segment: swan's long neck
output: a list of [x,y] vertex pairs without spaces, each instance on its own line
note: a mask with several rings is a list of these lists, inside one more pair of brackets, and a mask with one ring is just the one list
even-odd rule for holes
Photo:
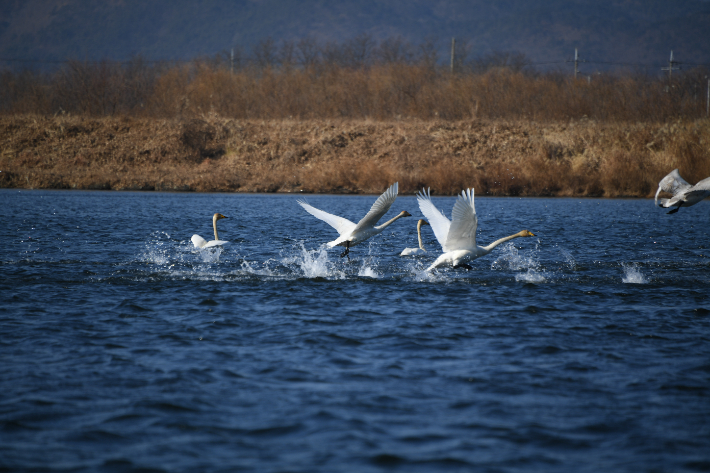
[[511,235],[500,239],[495,241],[487,246],[483,247],[481,247],[485,252],[485,254],[487,254],[499,245],[512,239],[523,236],[520,232],[515,234]]
[[213,215],[213,225],[214,231],[215,241],[219,241],[218,233],[217,228],[217,221],[218,219],[216,214],[214,217]]
[[378,232],[378,233],[384,230],[385,228],[393,223],[400,218],[407,216],[407,215],[400,214],[395,217],[385,222],[381,225],[374,227]]
[[417,225],[418,239],[419,243],[419,247],[422,251],[426,251],[423,245],[422,237],[421,234],[422,220],[420,220]]

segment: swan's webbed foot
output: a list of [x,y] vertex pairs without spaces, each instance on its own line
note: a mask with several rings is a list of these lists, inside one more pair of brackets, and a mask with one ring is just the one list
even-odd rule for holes
[[679,206],[668,212],[666,213],[669,214],[673,214],[679,211],[680,206]]
[[463,268],[468,270],[472,270],[473,269],[472,266],[469,265],[464,263],[459,263],[461,264],[454,265],[453,268],[456,269]]
[[344,251],[340,256],[341,258],[347,256],[349,261],[350,257],[349,259],[349,242],[350,241],[346,242],[346,248]]

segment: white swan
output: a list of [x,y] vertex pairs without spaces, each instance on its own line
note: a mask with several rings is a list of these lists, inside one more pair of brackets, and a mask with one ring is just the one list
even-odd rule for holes
[[195,234],[191,237],[191,241],[195,247],[200,249],[223,245],[230,242],[219,240],[217,229],[217,220],[227,218],[227,217],[219,213],[215,213],[213,216],[213,224],[215,240],[207,242],[206,240],[199,235]]
[[695,185],[691,185],[680,176],[678,169],[675,169],[661,180],[655,196],[655,205],[658,205],[658,196],[661,190],[674,195],[670,199],[662,198],[659,206],[663,208],[677,207],[667,213],[670,214],[677,213],[681,206],[691,206],[701,201],[710,195],[710,177],[702,180]]
[[486,247],[477,246],[476,241],[477,219],[474,203],[474,194],[473,189],[468,189],[461,194],[456,201],[453,208],[451,221],[438,210],[431,201],[430,192],[422,189],[417,198],[420,209],[429,222],[436,237],[442,247],[443,252],[426,271],[442,266],[462,267],[472,269],[466,262],[488,254],[493,249],[500,244],[517,237],[526,237],[535,235],[527,230],[497,240]]
[[395,217],[379,226],[375,226],[379,219],[385,215],[396,198],[398,193],[398,183],[395,183],[384,192],[375,202],[368,213],[356,224],[344,218],[326,212],[311,206],[303,200],[297,201],[308,213],[332,226],[341,235],[337,239],[327,243],[328,248],[336,246],[344,246],[345,250],[340,257],[349,255],[349,248],[356,245],[381,232],[388,226],[400,218],[411,216],[408,212],[403,211]]
[[423,245],[421,234],[421,226],[430,224],[424,219],[420,219],[417,224],[417,230],[419,246],[418,248],[405,248],[400,254],[400,256],[407,256],[420,255],[427,252],[426,251]]

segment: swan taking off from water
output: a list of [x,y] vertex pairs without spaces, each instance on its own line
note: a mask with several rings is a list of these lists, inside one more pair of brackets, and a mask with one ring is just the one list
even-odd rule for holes
[[217,220],[227,218],[227,217],[219,213],[215,213],[213,216],[213,224],[215,240],[207,242],[206,240],[199,235],[195,234],[190,238],[195,247],[202,249],[226,244],[228,241],[219,240],[217,229]]
[[677,207],[667,213],[670,214],[677,213],[681,206],[691,206],[701,201],[710,195],[710,177],[702,180],[695,185],[691,185],[680,176],[678,169],[675,169],[661,180],[655,196],[655,205],[658,205],[658,196],[661,190],[674,195],[670,199],[662,198],[659,206],[664,208]]
[[472,269],[466,262],[488,254],[498,245],[514,238],[534,236],[534,234],[526,230],[498,240],[485,247],[477,246],[476,241],[477,219],[474,203],[474,189],[467,189],[459,196],[453,207],[451,221],[438,210],[431,201],[430,192],[422,189],[417,198],[420,209],[429,222],[436,237],[442,248],[443,252],[426,271],[442,266],[462,267]]
[[395,183],[382,194],[372,206],[369,212],[356,224],[346,219],[318,209],[310,205],[303,200],[297,201],[308,213],[332,226],[341,235],[337,239],[327,243],[328,248],[336,246],[344,246],[345,250],[341,255],[341,258],[349,254],[349,248],[356,245],[381,232],[388,226],[400,218],[412,216],[405,210],[395,217],[376,227],[377,221],[385,215],[396,198],[398,193],[398,183]]
[[424,219],[420,219],[417,224],[417,230],[419,246],[418,248],[405,248],[400,254],[400,256],[407,256],[420,255],[427,252],[423,246],[421,234],[421,226],[430,224]]

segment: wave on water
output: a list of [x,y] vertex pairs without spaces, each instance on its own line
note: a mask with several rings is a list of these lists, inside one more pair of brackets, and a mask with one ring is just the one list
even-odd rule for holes
[[644,275],[641,272],[637,263],[622,263],[621,265],[625,275],[621,278],[623,283],[640,284],[647,284],[648,282]]

